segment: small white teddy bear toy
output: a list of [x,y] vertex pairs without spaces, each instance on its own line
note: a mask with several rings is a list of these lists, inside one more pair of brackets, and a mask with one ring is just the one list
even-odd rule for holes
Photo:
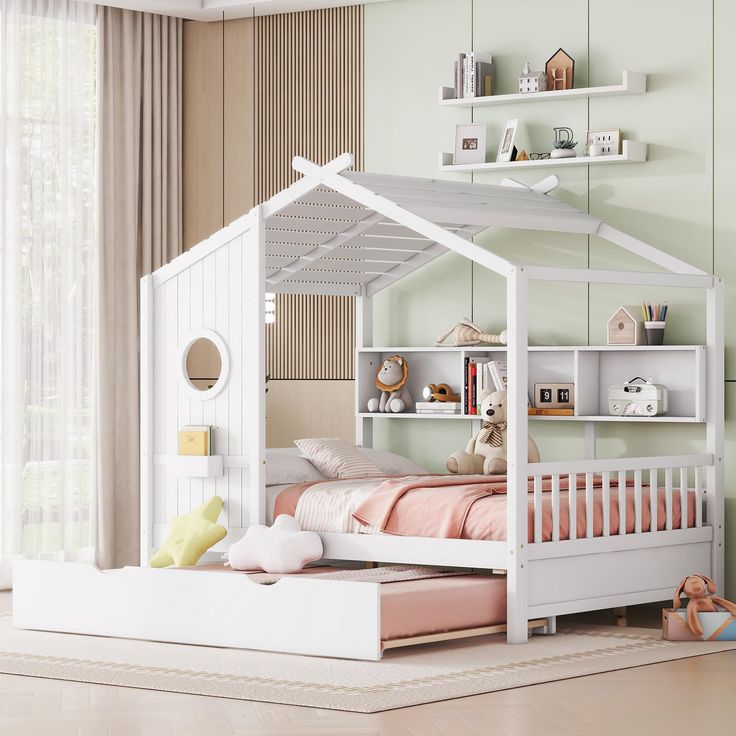
[[244,536],[228,549],[228,562],[234,570],[260,570],[274,574],[289,574],[301,571],[307,563],[321,559],[323,552],[322,540],[316,532],[302,531],[298,522],[294,517],[283,514],[278,516],[271,527],[260,525],[253,525],[248,528]]
[[372,412],[389,412],[398,413],[412,407],[413,401],[410,393],[406,385],[409,375],[408,365],[405,358],[399,355],[392,355],[384,361],[378,371],[375,378],[375,385],[381,392],[380,398],[371,398],[367,404],[367,411]]

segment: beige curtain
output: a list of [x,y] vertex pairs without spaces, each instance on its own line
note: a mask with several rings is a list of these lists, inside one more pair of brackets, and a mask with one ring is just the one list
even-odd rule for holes
[[98,183],[99,273],[98,444],[97,557],[101,568],[137,563],[139,556],[139,290],[139,278],[166,263],[182,251],[181,207],[182,195],[181,161],[182,23],[180,19],[101,6],[98,10]]

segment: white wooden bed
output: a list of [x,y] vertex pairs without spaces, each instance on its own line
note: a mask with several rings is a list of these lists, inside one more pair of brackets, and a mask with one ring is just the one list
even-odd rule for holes
[[[507,638],[510,643],[526,642],[531,620],[547,619],[552,632],[556,615],[668,599],[680,578],[701,571],[723,586],[724,282],[546,194],[552,183],[529,189],[514,182],[493,186],[349,172],[353,157],[346,153],[322,167],[298,157],[292,163],[303,178],[141,282],[141,565],[145,566],[174,515],[188,512],[213,495],[222,496],[228,536],[216,550],[221,551],[243,534],[248,525],[265,520],[265,384],[264,300],[266,292],[337,294],[357,296],[358,371],[363,355],[379,356],[384,349],[372,347],[372,295],[450,250],[506,279],[509,387],[507,541],[485,541],[330,533],[322,534],[326,559],[426,564],[507,571]],[[611,417],[579,416],[586,426],[586,457],[565,462],[527,463],[527,394],[529,367],[527,297],[530,280],[694,288],[706,291],[706,345],[690,347],[703,391],[694,388],[693,417],[672,417],[705,425],[703,454],[598,459],[595,448],[595,423]],[[542,267],[512,263],[469,240],[484,229],[504,227],[596,235],[652,263],[657,271],[633,272]],[[634,532],[611,534],[605,510],[603,536],[593,537],[590,519],[586,538],[559,539],[559,486],[562,476],[585,475],[585,489],[576,494],[592,500],[592,474],[602,474],[604,503],[616,491],[610,479],[633,482],[636,505]],[[184,369],[187,347],[202,335],[215,341],[222,356],[222,374],[214,388],[202,393],[189,384]],[[215,458],[178,458],[177,431],[189,423],[215,426]],[[666,529],[642,527],[642,495],[663,485],[668,498]],[[552,475],[553,541],[541,542],[541,475]],[[695,525],[672,528],[672,497],[678,493],[685,502],[688,489],[697,495]],[[370,447],[372,419],[363,415],[365,381],[358,376],[356,395],[357,443]],[[534,542],[527,543],[527,477],[534,477]],[[587,346],[574,349],[576,371],[588,361]]]
[[[293,166],[304,178],[142,281],[141,559],[145,565],[173,515],[187,511],[215,493],[225,498],[229,534],[224,546],[241,535],[247,525],[264,519],[264,296],[266,292],[344,294],[357,296],[357,348],[372,347],[372,295],[449,250],[505,277],[507,285],[509,396],[509,450],[508,539],[502,542],[323,533],[326,558],[445,565],[508,570],[508,641],[525,642],[531,618],[667,599],[680,577],[699,570],[723,585],[724,282],[544,193],[547,187],[492,186],[348,172],[353,157],[345,154],[321,167],[297,156]],[[705,453],[658,457],[599,459],[595,456],[595,420],[586,422],[586,457],[582,461],[526,463],[528,350],[527,293],[532,280],[694,288],[706,291],[706,343],[703,349],[704,404],[697,418],[705,423]],[[574,473],[633,478],[638,499],[644,483],[664,484],[670,496],[679,486],[697,492],[697,520],[694,528],[643,529],[639,518],[634,533],[542,543],[536,523],[534,544],[527,543],[525,479],[551,473],[554,479]],[[657,271],[629,272],[533,266],[511,263],[468,239],[490,226],[594,234],[652,263]],[[202,334],[216,336],[225,355],[223,377],[211,397],[188,390],[181,367],[187,344]],[[216,447],[224,465],[220,475],[181,466],[175,454],[178,427],[199,423],[216,425]],[[358,444],[371,445],[370,425],[357,406]]]

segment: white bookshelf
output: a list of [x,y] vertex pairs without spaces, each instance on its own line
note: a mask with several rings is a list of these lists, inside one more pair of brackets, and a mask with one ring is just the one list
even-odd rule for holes
[[[705,345],[665,345],[661,346],[530,346],[528,357],[529,372],[528,393],[533,397],[535,383],[552,382],[566,382],[575,384],[575,413],[571,416],[529,416],[530,421],[691,423],[705,423]],[[373,383],[376,371],[385,358],[398,353],[406,356],[410,373],[408,386],[414,400],[420,400],[423,386],[430,383],[448,383],[455,392],[462,394],[464,383],[465,358],[505,360],[506,346],[481,346],[476,348],[430,347],[375,347],[358,349],[356,359],[356,414],[364,419],[478,420],[477,415],[450,414],[384,413],[370,413],[365,410],[368,399],[379,394]],[[639,376],[668,387],[669,414],[655,417],[619,417],[608,414],[608,387],[622,382]]]
[[450,107],[464,107],[489,106],[522,102],[533,102],[537,101],[571,99],[639,94],[646,93],[646,73],[623,70],[621,84],[589,87],[564,90],[554,90],[532,93],[520,93],[464,98],[455,98],[455,92],[453,87],[440,87],[439,94],[439,105]]
[[534,168],[543,168],[563,166],[601,165],[631,163],[644,163],[647,158],[647,144],[638,141],[628,140],[622,140],[622,153],[595,157],[587,156],[579,156],[567,158],[516,161],[508,162],[493,162],[470,164],[453,164],[454,154],[445,152],[440,154],[440,170],[458,172],[477,172]]

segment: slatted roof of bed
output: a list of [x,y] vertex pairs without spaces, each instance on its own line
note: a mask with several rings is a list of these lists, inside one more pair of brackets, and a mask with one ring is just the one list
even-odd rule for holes
[[[322,166],[297,156],[292,165],[302,178],[154,273],[155,284],[165,281],[252,228],[257,217],[263,225],[263,267],[266,292],[371,296],[450,250],[508,279],[523,265],[530,279],[609,283],[635,283],[708,287],[713,276],[594,217],[547,194],[559,183],[553,175],[531,188],[508,179],[501,186],[364,173],[349,170],[354,158],[346,153]],[[653,264],[656,271],[626,272],[630,278],[622,280],[622,271],[562,268],[555,266],[528,266],[510,261],[473,242],[472,237],[489,228],[519,229],[597,235]]]
[[315,293],[370,296],[452,249],[505,276],[516,265],[471,242],[471,238],[487,228],[506,228],[600,235],[633,251],[637,245],[660,255],[659,263],[682,273],[703,273],[606,225],[598,218],[547,195],[547,189],[535,190],[510,181],[508,185],[490,185],[373,174],[344,170],[353,160],[345,154],[322,168],[297,156],[293,166],[306,177],[263,204],[265,236],[265,278],[267,290],[288,293]]

